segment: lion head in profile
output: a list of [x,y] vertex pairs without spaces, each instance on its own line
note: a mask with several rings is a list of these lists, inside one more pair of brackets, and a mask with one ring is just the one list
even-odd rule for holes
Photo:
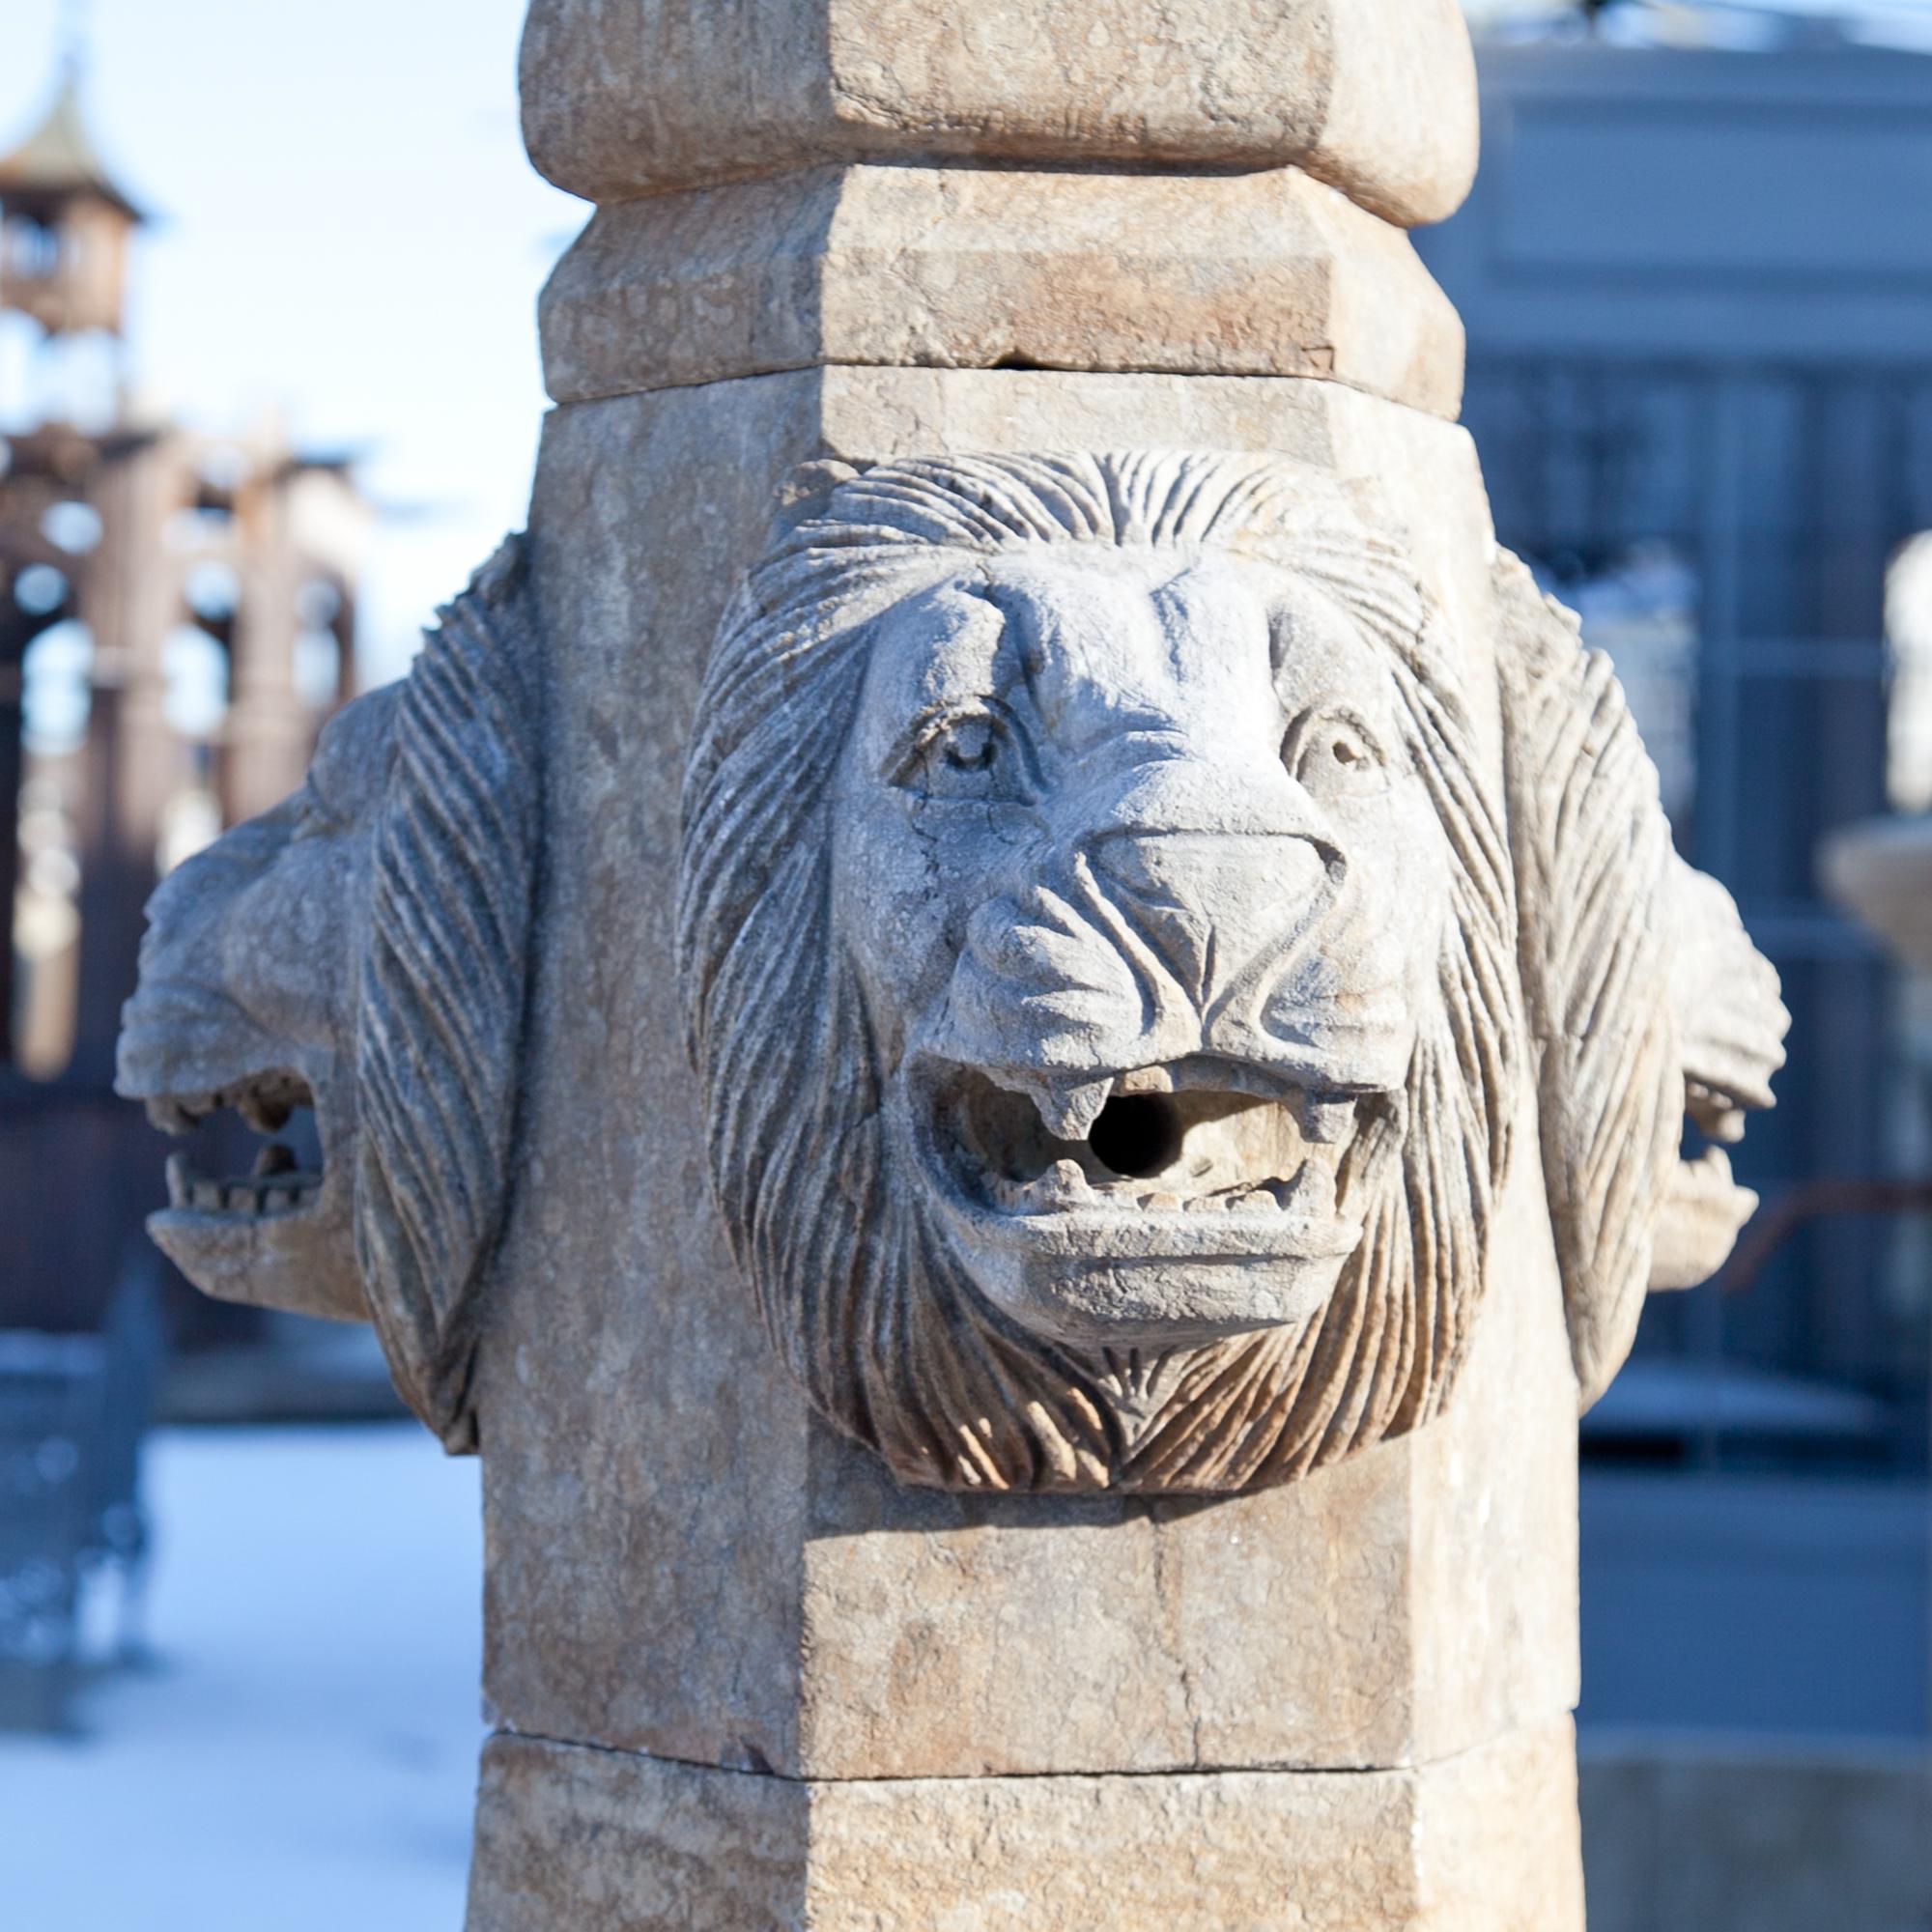
[[[1726,1147],[1742,1139],[1747,1111],[1770,1108],[1789,1020],[1774,967],[1752,945],[1727,891],[1678,857],[1659,797],[1658,779],[1606,654],[1583,647],[1576,616],[1541,593],[1523,563],[1502,552],[1492,572],[1509,816],[1522,917],[1519,952],[1527,1012],[1538,1052],[1538,1112],[1544,1173],[1581,1406],[1600,1397],[1630,1351],[1648,1291],[1695,1287],[1720,1268],[1758,1198],[1733,1179]],[[1703,1146],[1685,1158],[1686,1120]]]
[[1270,457],[1198,454],[914,460],[854,473],[792,519],[725,617],[704,686],[686,776],[679,962],[718,1201],[773,1338],[819,1408],[914,1482],[953,1487],[1225,1491],[1283,1481],[1431,1418],[1453,1384],[1483,1283],[1485,1242],[1507,1164],[1521,1051],[1513,867],[1440,618],[1372,501],[1330,472]]
[[[125,1010],[116,1087],[181,1137],[232,1108],[264,1141],[247,1175],[204,1172],[194,1144],[168,1160],[169,1206],[149,1220],[154,1238],[196,1285],[218,1297],[376,1323],[400,1392],[453,1450],[475,1444],[469,1391],[478,1284],[502,1214],[514,1117],[540,803],[534,648],[521,543],[512,539],[440,616],[407,680],[356,700],[326,725],[304,785],[282,805],[236,828],[174,870],[151,899],[138,989]],[[298,1110],[314,1110],[314,1145],[278,1138]]]

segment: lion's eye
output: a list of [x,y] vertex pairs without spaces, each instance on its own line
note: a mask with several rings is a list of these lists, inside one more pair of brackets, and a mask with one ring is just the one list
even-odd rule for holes
[[938,753],[949,768],[961,773],[979,773],[990,771],[997,759],[998,742],[992,723],[982,717],[963,721],[943,735]]
[[941,721],[925,730],[898,771],[895,781],[908,788],[934,799],[1020,800],[1030,794],[1030,766],[1018,735],[1005,719],[991,712],[976,711]]
[[1323,713],[1305,717],[1291,729],[1283,747],[1283,759],[1298,782],[1318,797],[1343,797],[1379,790],[1388,781],[1388,763],[1377,739],[1359,720],[1344,714]]

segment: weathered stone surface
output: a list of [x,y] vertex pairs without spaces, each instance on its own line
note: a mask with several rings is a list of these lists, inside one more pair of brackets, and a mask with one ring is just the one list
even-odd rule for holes
[[139,991],[124,1009],[117,1085],[123,1096],[143,1101],[156,1126],[180,1135],[230,1105],[279,1127],[296,1101],[314,1107],[323,1170],[298,1168],[292,1151],[260,1177],[204,1175],[180,1151],[168,1159],[169,1207],[149,1219],[149,1233],[203,1292],[224,1299],[343,1320],[367,1320],[367,1304],[353,1244],[355,980],[377,820],[393,752],[395,693],[381,691],[358,702],[327,725],[302,790],[177,868],[150,900]]
[[1401,534],[1359,481],[1269,453],[1131,451],[963,456],[863,466],[797,507],[753,568],[715,644],[687,758],[677,941],[688,1035],[707,1109],[712,1189],[767,1328],[819,1410],[908,1482],[944,1488],[1221,1493],[1281,1484],[1431,1421],[1450,1399],[1485,1286],[1485,1258],[1524,1067],[1513,882],[1500,791],[1476,744],[1459,645],[1420,587]]
[[797,1783],[499,1735],[486,1750],[469,1932],[1121,1932],[1123,1926],[1161,1926],[1169,1932],[1580,1932],[1583,1921],[1570,1725],[1562,1719],[1460,1757],[1408,1771],[1310,1774],[1227,1772],[1171,1776],[1005,1778]]
[[[1574,1476],[1561,1459],[1531,1469],[1525,1445],[1560,1443],[1574,1408],[1551,1308],[1532,1300],[1551,1280],[1532,1185],[1511,1203],[1497,1250],[1504,1263],[1456,1401],[1439,1425],[1279,1490],[1213,1502],[1096,1503],[906,1493],[868,1458],[824,1435],[813,1438],[813,1512],[804,1554],[799,1764],[809,1776],[909,1776],[947,1772],[1410,1764],[1565,1709],[1575,1696],[1575,1578],[1548,1552],[1574,1553]],[[1550,1378],[1530,1387],[1527,1363]]]
[[1540,1147],[1581,1403],[1593,1403],[1627,1357],[1649,1286],[1691,1286],[1720,1265],[1755,1199],[1734,1185],[1720,1146],[1689,1162],[1679,1158],[1686,1114],[1713,1143],[1742,1139],[1746,1110],[1769,1107],[1788,1020],[1775,969],[1753,948],[1726,891],[1675,856],[1656,776],[1606,654],[1580,647],[1576,618],[1541,594],[1524,565],[1506,554],[1497,560],[1495,599],[1513,850],[1522,932],[1521,975],[1531,1029],[1542,1044],[1539,1085]]
[[[705,636],[761,537],[772,495],[804,458],[856,466],[939,445],[1079,448],[1132,419],[1153,446],[1268,450],[1310,469],[1301,495],[1380,476],[1471,705],[1470,772],[1500,763],[1488,537],[1466,440],[1453,427],[1320,382],[831,369],[570,408],[553,422],[539,492],[534,576],[550,642],[546,853],[507,865],[500,888],[436,867],[499,846],[455,840],[424,871],[409,919],[514,908],[541,869],[548,934],[522,1055],[517,1002],[496,995],[524,1112],[509,1227],[487,1295],[456,1268],[425,1274],[415,1301],[382,1274],[398,1370],[452,1436],[480,1411],[490,1446],[492,1695],[517,1728],[705,1761],[840,1776],[1414,1762],[1561,1711],[1575,1694],[1570,1406],[1556,1264],[1534,1168],[1516,1163],[1490,1239],[1489,1291],[1458,1400],[1440,1424],[1285,1492],[1193,1506],[910,1495],[810,1420],[750,1312],[705,1201],[701,1126],[682,1063],[668,927],[681,771]],[[491,1229],[508,1180],[502,1140],[463,1197],[474,1231]],[[470,772],[503,779],[495,808],[535,796],[497,762],[500,741]],[[489,1317],[473,1389],[469,1350],[483,1307]],[[1533,1144],[1528,1098],[1518,1095],[1518,1143]],[[387,1051],[412,1051],[406,1006]],[[420,707],[442,686],[429,677],[404,699]]]
[[644,1932],[644,1927],[684,1932],[803,1932],[812,1787],[771,1776],[707,1770],[627,1754],[499,1734],[484,1748],[465,1932]]
[[829,363],[1326,377],[1453,419],[1461,403],[1462,325],[1403,234],[1296,170],[1218,177],[849,166],[622,202],[601,211],[553,273],[541,306],[549,391],[560,403]]
[[[1725,897],[1672,860],[1653,777],[1613,679],[1495,546],[1457,402],[1461,333],[1398,230],[1454,207],[1474,162],[1467,43],[1453,0],[1126,0],[1099,10],[889,0],[535,0],[525,49],[526,115],[539,165],[607,205],[546,298],[554,389],[528,540],[370,725],[369,786],[322,820],[231,834],[206,860],[224,950],[286,906],[293,1000],[210,1093],[184,1091],[156,973],[156,1047],[130,1084],[168,1115],[235,1090],[255,1115],[281,1104],[284,1065],[331,1093],[329,1263],[363,1290],[406,1393],[451,1447],[486,1446],[488,1692],[503,1730],[487,1750],[470,1925],[1206,1932],[1236,1926],[1577,1932],[1574,1409],[1617,1367],[1648,1284],[1696,1267],[1734,1232],[1739,1192],[1677,1159],[1683,1113],[1719,1139],[1768,1094],[1783,1012]],[[282,1265],[229,1243],[211,1277]],[[252,1187],[248,1225],[291,1205]]]
[[756,0],[723,11],[710,0],[534,0],[521,60],[526,137],[536,166],[559,185],[600,203],[698,183],[865,157],[1133,165],[1173,169],[1300,167],[1402,225],[1442,219],[1463,200],[1475,171],[1477,125],[1473,64],[1461,14],[1449,0],[1118,0],[1103,9],[1040,7],[1036,0],[991,0],[963,11],[923,0]]
[[296,1109],[314,1107],[322,1168],[302,1170],[294,1148],[270,1139],[248,1177],[202,1176],[185,1151],[169,1159],[170,1208],[150,1218],[150,1232],[199,1287],[221,1297],[340,1319],[374,1319],[400,1392],[452,1449],[475,1446],[468,1395],[478,1290],[503,1210],[519,1073],[540,807],[540,676],[520,543],[509,542],[441,616],[408,680],[359,699],[329,724],[303,787],[272,810],[239,826],[172,873],[151,901],[139,989],[125,1010],[117,1090],[144,1102],[156,1124],[180,1135],[230,1106],[260,1133],[279,1134]]
[[1200,1507],[913,1495],[811,1424],[753,1316],[712,1214],[668,964],[678,782],[705,644],[736,577],[762,541],[772,490],[803,459],[867,461],[941,447],[1104,447],[1128,419],[1151,445],[1271,449],[1349,474],[1389,477],[1424,580],[1451,611],[1471,692],[1490,692],[1486,514],[1466,437],[1453,427],[1322,382],[834,369],[563,409],[548,429],[535,510],[536,573],[554,652],[548,929],[526,1082],[526,1182],[514,1202],[479,1371],[490,1523],[489,1681],[494,1705],[520,1731],[826,1776],[1389,1761],[1459,1748],[1574,1699],[1573,1405],[1554,1271],[1532,1161],[1520,1162],[1499,1231],[1491,1293],[1459,1397],[1441,1425],[1284,1492]]

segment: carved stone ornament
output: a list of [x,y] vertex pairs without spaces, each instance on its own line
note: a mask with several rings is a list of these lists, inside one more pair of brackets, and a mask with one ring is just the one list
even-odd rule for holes
[[[1522,925],[1520,963],[1541,1061],[1539,1102],[1543,1161],[1582,1406],[1596,1401],[1629,1354],[1646,1290],[1694,1287],[1721,1267],[1758,1197],[1734,1183],[1724,1145],[1743,1138],[1745,1110],[1768,1109],[1789,1022],[1775,970],[1750,943],[1728,892],[1677,857],[1659,799],[1657,777],[1605,654],[1580,648],[1577,617],[1538,592],[1525,567],[1504,553],[1493,572],[1511,814]],[[1693,1159],[1679,1157],[1686,1114],[1707,1144]]]
[[[1367,488],[1265,455],[1153,454],[943,458],[809,474],[721,627],[693,732],[685,790],[677,957],[718,1207],[774,1343],[819,1410],[911,1482],[953,1488],[1225,1492],[1283,1482],[1429,1420],[1449,1396],[1483,1290],[1487,1243],[1530,1085],[1581,1400],[1593,1400],[1625,1357],[1646,1288],[1685,1286],[1720,1266],[1755,1198],[1732,1183],[1724,1151],[1781,1063],[1785,1010],[1724,890],[1675,857],[1651,767],[1607,664],[1507,555],[1494,573],[1504,759],[1498,786],[1479,754],[1456,643]],[[198,1285],[225,1297],[375,1321],[402,1393],[452,1449],[476,1444],[470,1379],[489,1265],[508,1206],[541,833],[541,645],[514,540],[446,612],[407,681],[355,702],[328,725],[303,791],[183,866],[159,890],[121,1047],[120,1088],[177,1133],[230,1106],[265,1134],[312,1101],[324,1155],[316,1174],[270,1151],[249,1179],[216,1179],[177,1154],[154,1236]],[[1681,1157],[1686,1113],[1711,1145]]]
[[1484,774],[1454,646],[1406,553],[1365,491],[1316,469],[1261,455],[1158,454],[932,458],[825,478],[785,520],[723,623],[698,709],[685,788],[678,957],[718,1205],[774,1342],[819,1409],[915,1484],[1000,1489],[1230,1491],[1282,1482],[1428,1421],[1449,1395],[1471,1328],[1525,1075],[1537,1072],[1543,1147],[1579,1383],[1589,1399],[1620,1363],[1661,1245],[1717,1264],[1748,1205],[1717,1151],[1687,1170],[1678,1153],[1685,1108],[1723,1138],[1779,1063],[1784,1012],[1722,890],[1674,860],[1652,771],[1607,667],[1511,559],[1499,567],[1507,800]]
[[198,1287],[222,1297],[375,1321],[400,1392],[453,1450],[475,1446],[469,1393],[477,1292],[504,1207],[521,1048],[540,803],[535,629],[526,610],[521,543],[511,539],[441,617],[407,680],[355,700],[327,725],[304,787],[276,809],[233,830],[170,874],[151,900],[138,992],[125,1010],[117,1088],[180,1135],[225,1107],[272,1135],[298,1106],[314,1106],[323,1169],[302,1173],[273,1141],[247,1179],[199,1175],[185,1151],[168,1161],[169,1207],[150,1219],[153,1236]]

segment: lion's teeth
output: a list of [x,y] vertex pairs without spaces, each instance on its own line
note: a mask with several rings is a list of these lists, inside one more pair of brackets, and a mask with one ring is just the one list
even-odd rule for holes
[[1066,1077],[1050,1077],[1029,1085],[1031,1094],[1043,1122],[1056,1138],[1070,1142],[1085,1141],[1109,1098],[1114,1085],[1111,1078],[1096,1081]]
[[1150,1210],[1157,1213],[1172,1214],[1181,1211],[1181,1198],[1173,1193],[1156,1190],[1147,1198],[1146,1204]]
[[297,1165],[295,1154],[286,1145],[271,1142],[258,1151],[252,1169],[252,1178],[265,1179],[293,1172]]
[[1070,1158],[1062,1157],[1035,1184],[1035,1192],[1049,1201],[1068,1202],[1087,1195],[1092,1191],[1078,1163]]
[[186,1155],[181,1151],[168,1155],[165,1165],[165,1174],[170,1207],[179,1210],[191,1205],[194,1177]]
[[1356,1118],[1355,1102],[1351,1099],[1324,1100],[1303,1094],[1297,1112],[1302,1134],[1309,1143],[1331,1146],[1344,1142],[1353,1130]]
[[223,1205],[222,1188],[218,1181],[211,1179],[195,1179],[192,1184],[190,1192],[190,1203],[196,1210],[215,1212],[221,1211]]
[[1234,1198],[1230,1205],[1235,1211],[1256,1211],[1264,1208],[1272,1208],[1277,1205],[1272,1196],[1262,1190],[1248,1190]]
[[244,1122],[257,1132],[271,1135],[287,1123],[292,1108],[282,1100],[266,1097],[259,1090],[252,1089],[237,1096],[236,1106]]
[[149,1098],[145,1103],[147,1117],[153,1126],[161,1131],[174,1135],[185,1135],[192,1131],[195,1120],[176,1097],[171,1095],[161,1095]]
[[1276,1182],[1275,1197],[1284,1211],[1312,1218],[1327,1218],[1333,1214],[1336,1205],[1332,1175],[1316,1160],[1305,1161],[1292,1180],[1285,1185]]

